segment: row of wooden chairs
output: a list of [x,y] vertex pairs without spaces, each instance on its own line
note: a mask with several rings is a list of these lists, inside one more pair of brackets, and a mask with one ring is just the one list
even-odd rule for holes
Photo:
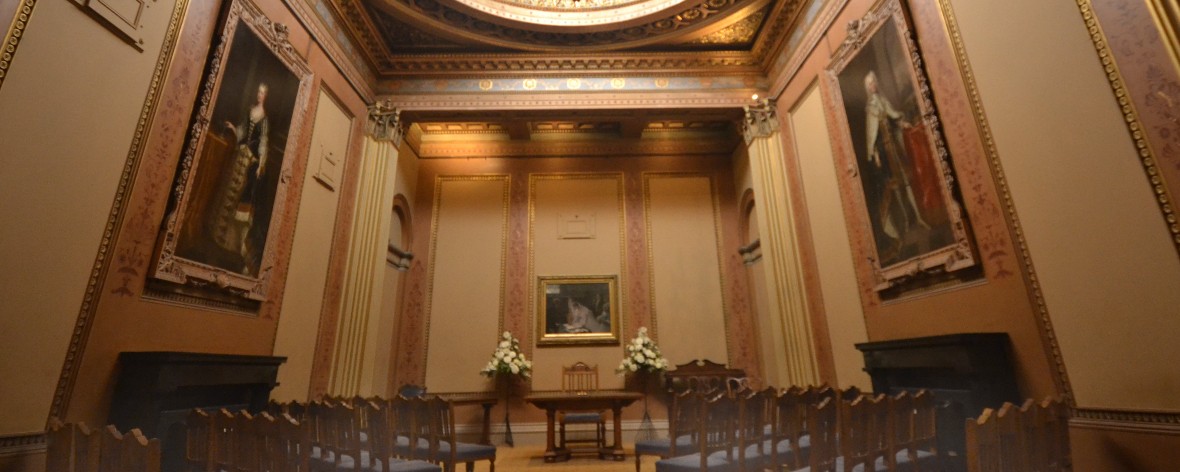
[[978,418],[966,420],[967,460],[969,472],[1052,472],[1072,470],[1068,430],[1069,406],[1060,400],[1050,398],[1038,403],[1029,398],[1019,407],[1011,403],[1005,403],[997,410],[985,409]]
[[119,432],[113,424],[97,430],[92,430],[83,423],[64,423],[53,417],[49,422],[47,433],[47,472],[159,472],[161,468],[161,453],[159,439],[146,439],[139,429],[133,429],[124,434]]
[[[940,470],[936,441],[934,403],[929,392],[903,393],[892,397],[863,395],[855,388],[842,391],[826,387],[750,390],[741,387],[700,391],[686,391],[673,394],[670,406],[668,450],[655,465],[659,472],[717,470],[760,471],[766,469],[780,470],[851,471]],[[637,454],[645,448],[641,442],[637,444]]]
[[[367,467],[374,470],[413,471],[444,470],[453,471],[459,463],[466,464],[467,470],[473,470],[475,461],[488,460],[494,472],[496,450],[494,446],[462,442],[457,439],[453,404],[442,397],[423,395],[408,398],[400,395],[391,399],[376,397],[330,398],[305,404],[298,403],[272,404],[270,410],[301,416],[311,427],[313,457],[320,457],[320,462],[332,463],[336,457],[345,457],[346,469],[357,470]],[[360,467],[354,469],[349,463],[359,458]],[[320,456],[314,454],[321,450]]]

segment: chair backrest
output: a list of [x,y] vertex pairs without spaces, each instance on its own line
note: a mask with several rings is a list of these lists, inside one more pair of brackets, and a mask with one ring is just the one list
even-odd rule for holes
[[836,468],[836,459],[839,455],[837,446],[838,428],[837,422],[839,405],[839,400],[832,398],[825,398],[809,410],[807,417],[810,437],[809,456],[810,472],[834,472]]
[[55,418],[51,418],[49,424],[46,435],[47,445],[47,453],[46,468],[47,472],[97,472],[100,452],[99,435],[94,433],[83,423],[66,424]]
[[[750,391],[740,395],[738,399],[738,409],[737,434],[733,442],[737,446],[739,470],[754,470],[754,466],[749,464],[757,458],[765,457],[767,452],[764,447],[764,443],[766,432],[766,426],[769,422],[767,414],[769,405],[774,397],[774,389]],[[749,448],[756,448],[757,452],[753,457],[747,457],[752,452]]]
[[278,439],[274,450],[275,454],[281,455],[282,465],[278,470],[284,472],[310,472],[311,436],[311,428],[306,424],[302,424],[287,413],[283,413],[276,418],[278,434]]
[[770,453],[771,463],[776,469],[797,470],[805,467],[803,451],[800,447],[800,441],[807,433],[807,425],[808,409],[813,406],[811,401],[814,397],[813,391],[796,387],[792,387],[778,395],[773,401],[774,409],[772,435],[772,444],[783,444],[790,449],[782,450],[778,447],[772,447]]
[[101,430],[99,468],[99,472],[157,472],[161,470],[161,462],[160,443],[158,439],[147,440],[139,429],[133,429],[122,435],[113,425],[109,425]]
[[229,470],[235,462],[235,454],[239,434],[237,432],[238,425],[234,415],[223,407],[211,415],[213,419],[213,437],[210,456],[212,460],[211,469],[216,470]]
[[968,419],[966,423],[967,463],[969,472],[988,472],[1063,471],[1072,470],[1068,441],[1068,409],[1063,403],[1051,399],[1036,405],[1031,399],[1025,401],[1020,407],[1006,402],[999,410],[985,409],[977,419]]
[[186,418],[185,457],[185,462],[191,470],[211,471],[214,454],[216,447],[214,432],[214,417],[199,408],[194,408]]
[[577,394],[584,394],[589,392],[598,390],[598,367],[588,365],[583,362],[577,362],[570,366],[563,367],[562,372],[562,391]]
[[684,364],[677,365],[674,369],[666,370],[664,374],[665,383],[668,390],[674,392],[688,389],[693,390],[710,391],[726,387],[727,379],[734,378],[741,378],[747,376],[743,370],[729,368],[724,365],[707,360],[692,360]]
[[700,470],[707,470],[708,456],[717,451],[726,451],[727,461],[733,463],[736,459],[732,453],[737,428],[738,412],[737,400],[722,391],[718,391],[700,399],[697,406],[698,414],[697,424],[699,429],[696,441],[700,459]]

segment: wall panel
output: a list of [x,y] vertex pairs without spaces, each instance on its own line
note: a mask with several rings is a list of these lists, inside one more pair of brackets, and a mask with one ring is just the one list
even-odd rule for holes
[[[619,321],[624,325],[620,335],[624,340],[633,335],[634,327],[626,323],[625,303],[622,298],[625,281],[621,267],[624,247],[621,240],[623,220],[622,174],[540,174],[531,177],[531,252],[533,270],[531,302],[533,326],[536,326],[538,295],[535,291],[537,276],[618,276],[619,304],[612,308],[620,314]],[[534,374],[532,388],[536,390],[558,390],[561,386],[561,368],[579,361],[598,366],[601,388],[622,388],[623,378],[612,373],[622,357],[621,347],[616,346],[586,346],[573,349],[562,346],[540,346],[534,348]],[[575,215],[594,218],[593,237],[584,239],[563,239],[558,236],[560,220]]]
[[498,341],[502,307],[503,273],[508,205],[507,196],[509,181],[507,176],[449,176],[438,179],[435,196],[431,259],[430,314],[427,332],[426,384],[432,392],[484,391],[491,382],[478,374],[479,370],[485,365]]
[[[279,385],[272,393],[272,398],[281,401],[297,400],[306,401],[308,397],[314,350],[307,348],[315,345],[324,297],[324,288],[328,278],[329,253],[323,249],[332,245],[333,229],[329,224],[304,224],[296,226],[287,283],[300,289],[286,291],[283,302],[284,309],[279,318],[274,350],[274,356],[287,356],[287,362],[280,368]],[[353,119],[326,91],[321,90],[314,120],[311,148],[339,156],[348,156]],[[311,172],[304,175],[304,190],[299,207],[299,220],[306,223],[335,221],[339,194],[318,183]]]
[[790,135],[795,145],[808,210],[819,274],[836,372],[837,383],[842,389],[853,385],[869,390],[871,384],[864,368],[863,355],[855,349],[854,344],[868,341],[863,311],[860,304],[851,248],[846,230],[847,224],[842,212],[830,139],[825,124],[822,96],[817,86],[804,95],[792,109],[790,117]]
[[721,290],[722,286],[718,251],[719,223],[710,177],[701,175],[645,174],[653,300],[656,323],[656,335],[663,353],[673,365],[695,359],[707,359],[722,363],[728,362],[728,332]]

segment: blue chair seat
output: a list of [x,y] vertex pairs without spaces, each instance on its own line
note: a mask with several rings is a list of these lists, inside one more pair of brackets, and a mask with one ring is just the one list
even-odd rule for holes
[[[394,458],[388,458],[389,464],[389,468],[384,470],[391,472],[441,472],[442,468],[435,464],[419,460],[408,461]],[[381,470],[382,460],[377,458],[369,470]]]
[[[496,451],[495,446],[458,442],[455,446],[455,456],[457,461],[464,462],[495,457]],[[451,443],[446,441],[439,442],[439,452],[440,458],[449,458],[451,453]]]
[[[699,453],[695,453],[662,460],[656,462],[656,472],[664,472],[701,471],[701,461]],[[737,471],[739,464],[735,462],[731,463],[725,460],[724,451],[720,455],[712,454],[706,457],[706,466],[709,471],[724,472]]]
[[602,420],[603,416],[598,412],[574,412],[570,413],[565,413],[563,417],[566,423],[596,423]]
[[[671,449],[671,441],[667,438],[659,438],[655,439],[642,440],[635,443],[635,450],[637,454],[654,455],[667,455]],[[676,438],[676,447],[681,450],[692,447],[693,443],[691,435],[683,435]]]

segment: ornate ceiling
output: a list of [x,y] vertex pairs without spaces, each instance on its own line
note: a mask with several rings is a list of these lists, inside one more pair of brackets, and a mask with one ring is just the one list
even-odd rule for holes
[[766,87],[769,72],[807,10],[813,12],[821,0],[324,0],[377,78],[376,89],[402,111],[402,122],[409,125],[407,142],[420,158],[701,155],[730,155],[740,142],[741,106]]
[[801,0],[327,0],[378,76],[384,79],[469,76],[473,73],[508,73],[535,72],[551,74],[592,71],[615,74],[666,73],[668,68],[696,74],[764,74],[768,59],[781,47],[784,37],[806,2]]

